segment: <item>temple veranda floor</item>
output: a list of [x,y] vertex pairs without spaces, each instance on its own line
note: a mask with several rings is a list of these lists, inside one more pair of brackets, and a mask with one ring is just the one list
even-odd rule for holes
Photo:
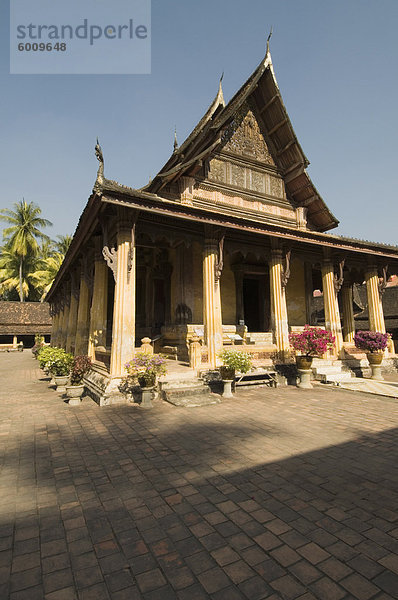
[[0,519],[0,598],[39,600],[121,600],[284,599],[357,600],[398,598],[398,470],[397,449],[398,404],[395,400],[318,387],[308,391],[292,388],[240,390],[235,398],[210,407],[183,409],[156,400],[151,411],[125,405],[101,407],[86,399],[80,407],[69,407],[42,377],[29,352],[0,355],[0,436],[1,458]]

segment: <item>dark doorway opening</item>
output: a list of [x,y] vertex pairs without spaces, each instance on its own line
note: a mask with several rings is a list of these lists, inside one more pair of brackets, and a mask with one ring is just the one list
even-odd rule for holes
[[154,333],[159,334],[161,330],[161,327],[165,324],[166,308],[165,281],[162,279],[154,279],[153,284],[154,282]]
[[257,332],[261,331],[261,321],[262,321],[260,313],[260,283],[258,279],[250,278],[243,278],[243,295],[244,317],[245,323],[248,329],[248,331]]

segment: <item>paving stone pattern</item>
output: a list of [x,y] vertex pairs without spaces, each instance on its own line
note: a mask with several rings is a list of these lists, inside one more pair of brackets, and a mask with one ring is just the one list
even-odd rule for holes
[[99,407],[87,399],[78,407],[69,407],[45,380],[29,352],[0,355],[0,444],[1,466],[0,509],[0,598],[15,600],[199,600],[280,599],[361,600],[398,598],[397,405],[393,400],[331,389],[300,390],[293,388],[239,390],[235,398],[214,406],[184,409],[157,400],[152,411],[129,406]]

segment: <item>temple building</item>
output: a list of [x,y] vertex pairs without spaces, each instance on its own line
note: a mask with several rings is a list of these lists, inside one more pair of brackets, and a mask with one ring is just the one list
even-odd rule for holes
[[398,273],[398,248],[329,234],[339,223],[321,197],[306,171],[309,163],[296,136],[282,100],[268,47],[265,57],[227,105],[221,87],[206,113],[181,146],[175,142],[173,153],[152,182],[138,190],[105,178],[102,150],[97,141],[96,151],[99,167],[93,191],[82,214],[71,245],[47,298],[53,318],[53,343],[77,354],[89,354],[95,362],[90,389],[101,403],[111,402],[124,371],[124,365],[143,342],[200,370],[215,368],[219,363],[219,351],[226,345],[241,343],[239,349],[252,353],[257,362],[267,358],[282,363],[289,359],[289,333],[312,321],[314,289],[323,291],[324,325],[335,335],[335,358],[345,359],[352,350],[355,331],[353,285],[366,283],[369,329],[386,332],[381,298],[389,276]]
[[0,301],[0,349],[17,348],[22,343],[24,347],[32,347],[35,342],[35,335],[41,335],[45,341],[49,343],[52,329],[52,320],[50,314],[48,303],[9,301]]

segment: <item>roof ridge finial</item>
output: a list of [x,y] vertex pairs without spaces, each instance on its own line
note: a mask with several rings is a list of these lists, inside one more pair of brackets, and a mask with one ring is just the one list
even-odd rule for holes
[[175,153],[178,149],[179,145],[178,146],[177,133],[176,127],[175,125],[174,138],[174,143],[173,148],[174,146],[174,151]]
[[225,107],[225,102],[223,94],[222,83],[222,82],[224,75],[224,71],[223,71],[220,78],[219,83],[218,97],[221,104],[222,103]]
[[99,165],[97,173],[96,184],[94,185],[102,184],[104,181],[104,160],[103,156],[102,149],[99,143],[98,136],[96,140],[95,153],[96,157],[99,162]]
[[266,53],[267,55],[270,54],[270,40],[272,36],[273,31],[273,27],[271,24],[270,32],[267,38]]

